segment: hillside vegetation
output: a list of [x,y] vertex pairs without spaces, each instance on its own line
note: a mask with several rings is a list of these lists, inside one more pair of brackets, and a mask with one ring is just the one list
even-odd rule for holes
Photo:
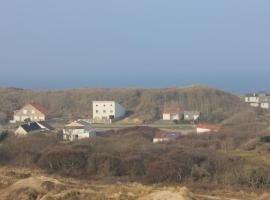
[[128,111],[129,117],[132,119],[137,119],[144,122],[151,122],[160,119],[163,108],[173,106],[180,106],[181,110],[199,110],[203,115],[203,120],[210,122],[220,122],[233,116],[237,113],[248,109],[248,106],[243,103],[239,97],[222,91],[205,86],[199,85],[190,87],[159,89],[84,89],[53,91],[37,91],[9,88],[0,89],[0,121],[7,121],[11,116],[13,111],[19,108],[26,103],[34,101],[43,105],[50,113],[52,117],[66,117],[70,118],[75,117],[91,117],[93,100],[115,100],[124,106]]
[[[152,140],[158,129],[146,127],[136,127],[119,130],[110,131],[90,140],[86,139],[72,143],[64,143],[58,139],[57,135],[52,134],[48,136],[40,134],[34,134],[23,137],[15,137],[11,135],[0,142],[0,165],[8,165],[26,167],[37,167],[43,169],[48,172],[65,176],[96,180],[111,180],[114,182],[118,179],[124,181],[132,181],[150,184],[160,183],[177,184],[185,184],[198,187],[198,188],[227,187],[258,189],[268,190],[270,187],[270,171],[269,152],[270,146],[269,131],[256,131],[250,128],[256,126],[254,123],[245,129],[241,128],[237,129],[223,130],[218,134],[181,136],[179,140],[175,142],[167,144],[153,144]],[[265,129],[258,126],[257,129]]]

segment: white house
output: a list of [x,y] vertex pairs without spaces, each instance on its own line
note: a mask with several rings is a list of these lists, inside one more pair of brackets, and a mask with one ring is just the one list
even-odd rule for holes
[[268,94],[265,92],[261,92],[257,93],[247,94],[245,97],[245,102],[249,104],[250,106],[254,107],[258,107],[266,109],[270,109],[270,98],[269,94]]
[[25,105],[19,110],[14,111],[13,120],[10,121],[10,123],[22,122],[29,121],[45,121],[48,114],[47,110],[41,105],[37,103],[29,103]]
[[65,140],[74,141],[86,138],[90,138],[96,136],[96,132],[95,129],[93,129],[90,123],[91,122],[88,122],[83,120],[80,120],[72,122],[68,124],[67,124],[63,130],[63,139]]
[[200,115],[200,112],[196,111],[184,111],[183,116],[184,114],[184,120],[187,121],[197,121],[200,117],[201,113]]
[[163,120],[166,121],[180,120],[181,118],[180,110],[175,108],[166,108],[165,110],[164,108],[163,115]]
[[126,112],[125,108],[116,102],[114,101],[94,101],[93,104],[93,121],[102,122],[110,122],[115,119],[118,119],[124,117]]

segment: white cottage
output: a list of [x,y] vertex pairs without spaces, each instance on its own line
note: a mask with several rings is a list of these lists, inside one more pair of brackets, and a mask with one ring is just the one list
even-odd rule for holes
[[177,121],[181,119],[180,109],[178,108],[166,108],[165,110],[164,108],[163,115],[163,120],[166,121],[170,121],[177,120]]
[[63,138],[64,140],[73,141],[79,140],[81,139],[94,137],[96,136],[96,132],[95,129],[93,129],[90,123],[91,122],[88,122],[83,120],[79,120],[77,121],[72,122],[68,124],[67,124],[63,130]]

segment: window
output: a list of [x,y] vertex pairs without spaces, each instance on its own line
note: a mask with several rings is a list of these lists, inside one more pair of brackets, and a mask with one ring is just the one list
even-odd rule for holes
[[107,105],[104,104],[103,106],[105,107]]
[[106,113],[106,110],[103,110],[103,113]]
[[96,104],[96,107],[98,107],[98,104]]
[[96,110],[96,113],[98,113],[98,110]]
[[27,110],[23,110],[23,113],[26,114],[27,114]]
[[35,112],[35,110],[32,110],[32,114],[36,113]]
[[113,113],[113,110],[110,110],[110,113]]

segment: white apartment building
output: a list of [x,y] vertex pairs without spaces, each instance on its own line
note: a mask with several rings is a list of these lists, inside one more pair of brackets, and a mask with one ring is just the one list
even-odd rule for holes
[[114,101],[94,101],[93,104],[93,120],[96,121],[98,120],[103,121],[109,120],[110,121],[116,119],[118,119],[124,117],[126,112],[124,107]]

